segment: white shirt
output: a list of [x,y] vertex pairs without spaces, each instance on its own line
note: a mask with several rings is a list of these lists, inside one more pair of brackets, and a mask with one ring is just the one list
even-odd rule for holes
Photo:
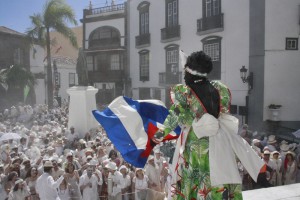
[[98,198],[97,186],[98,184],[98,178],[93,174],[90,179],[87,174],[80,176],[79,184],[79,188],[80,187],[89,183],[92,183],[92,187],[91,188],[88,186],[83,189],[82,196],[84,200],[97,200]]
[[108,178],[111,179],[112,179],[113,183],[112,194],[110,195],[115,196],[117,195],[117,194],[121,192],[122,187],[122,183],[121,182],[123,178],[123,176],[119,171],[115,171],[114,174],[110,173],[109,172]]
[[36,188],[36,192],[38,193],[41,200],[60,200],[59,195],[58,197],[57,189],[62,182],[64,178],[62,175],[57,181],[54,181],[53,177],[48,173],[44,173],[37,179]]
[[160,172],[159,167],[155,165],[155,166],[150,165],[152,164],[147,164],[145,169],[145,173],[148,177],[150,181],[151,184],[155,183],[158,187],[160,184]]

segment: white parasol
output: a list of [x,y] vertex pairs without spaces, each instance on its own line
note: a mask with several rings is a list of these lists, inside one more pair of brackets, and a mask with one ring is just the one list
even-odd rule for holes
[[16,133],[6,133],[4,134],[0,137],[0,141],[11,140],[18,140],[22,138]]

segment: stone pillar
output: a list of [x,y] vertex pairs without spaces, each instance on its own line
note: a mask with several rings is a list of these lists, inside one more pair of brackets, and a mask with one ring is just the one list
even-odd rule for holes
[[68,89],[67,88],[67,92],[70,96],[69,110],[69,114],[68,129],[73,125],[75,129],[76,130],[74,131],[79,133],[80,138],[84,137],[86,132],[93,128],[97,127],[99,124],[95,119],[91,111],[97,109],[96,104],[96,100],[95,95],[98,91],[99,90],[91,86],[75,86]]

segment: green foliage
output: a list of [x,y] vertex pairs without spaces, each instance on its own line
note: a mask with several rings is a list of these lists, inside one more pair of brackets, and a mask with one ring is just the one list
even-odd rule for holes
[[53,108],[53,89],[52,76],[51,59],[50,44],[51,46],[50,35],[50,31],[56,31],[60,33],[65,37],[68,38],[71,43],[74,47],[77,47],[77,40],[74,32],[68,27],[68,23],[72,24],[77,25],[77,23],[74,12],[70,6],[66,4],[64,0],[50,0],[45,3],[44,9],[42,13],[35,14],[30,17],[32,23],[32,27],[27,29],[27,34],[29,38],[30,38],[32,42],[37,40],[41,44],[47,47],[47,72],[48,104],[49,108]]
[[34,75],[28,70],[20,66],[17,65],[13,66],[7,71],[6,77],[7,75],[6,82],[9,88],[23,88],[27,85],[32,87],[33,86],[37,83],[36,82]]

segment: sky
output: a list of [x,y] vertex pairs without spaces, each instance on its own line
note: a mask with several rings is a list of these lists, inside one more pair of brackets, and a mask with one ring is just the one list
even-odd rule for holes
[[[25,33],[28,28],[31,27],[31,22],[29,16],[30,16],[36,13],[42,13],[44,6],[47,1],[45,0],[0,0],[0,26],[4,26],[8,28],[12,29],[21,33]],[[102,7],[106,6],[111,4],[111,0],[69,0],[65,0],[66,3],[72,7],[76,15],[76,20],[77,18],[78,25],[81,25],[80,19],[82,19],[83,15],[83,9],[88,8],[90,1],[92,2],[93,8]],[[115,4],[122,3],[125,1],[123,0],[115,0]]]

